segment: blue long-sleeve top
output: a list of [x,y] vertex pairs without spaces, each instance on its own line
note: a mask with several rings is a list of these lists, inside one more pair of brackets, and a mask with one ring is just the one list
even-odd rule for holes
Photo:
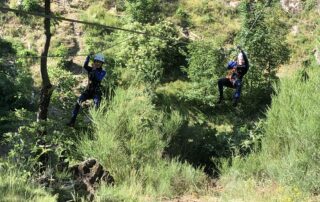
[[244,61],[245,61],[244,65],[240,65],[235,61],[230,61],[228,64],[227,69],[234,69],[235,71],[238,75],[239,79],[242,79],[245,74],[246,74],[249,69],[249,62],[247,56],[243,50],[241,50],[241,52],[243,55]]
[[89,66],[90,56],[87,56],[83,67],[85,68],[88,73],[88,84],[87,89],[91,91],[96,91],[100,90],[100,88],[101,82],[106,75],[106,71],[101,68],[98,68],[94,70],[93,68]]

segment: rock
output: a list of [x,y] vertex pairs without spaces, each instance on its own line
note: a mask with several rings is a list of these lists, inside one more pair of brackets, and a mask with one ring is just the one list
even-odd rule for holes
[[106,182],[108,184],[113,185],[114,183],[114,179],[110,174],[108,171],[104,170],[103,166],[94,159],[89,159],[79,164],[75,165],[70,168],[70,172],[71,172],[74,178],[75,185],[74,186],[76,192],[81,196],[86,196],[88,200],[92,201],[94,198],[95,191],[98,187],[99,183],[102,181]]
[[281,5],[284,10],[291,13],[299,13],[302,9],[302,1],[300,0],[281,0]]

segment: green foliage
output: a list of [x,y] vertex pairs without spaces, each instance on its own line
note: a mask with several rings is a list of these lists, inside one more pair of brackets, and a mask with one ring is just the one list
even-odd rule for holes
[[[284,80],[277,89],[278,96],[273,99],[273,104],[267,115],[266,132],[266,137],[263,147],[263,151],[267,158],[273,157],[266,172],[271,176],[273,176],[281,182],[288,184],[296,184],[300,188],[311,193],[320,193],[318,183],[320,179],[318,174],[320,170],[318,163],[320,154],[318,149],[320,145],[319,132],[319,128],[316,123],[319,116],[318,104],[318,96],[315,90],[314,90],[320,81],[317,75],[320,71],[316,70],[311,70],[308,82],[303,83],[296,77]],[[279,169],[286,171],[291,172],[279,172]],[[279,166],[274,167],[275,163]],[[278,125],[283,127],[276,127]]]
[[[105,8],[103,4],[104,3],[98,3],[96,2],[92,4],[91,5],[82,15],[81,18],[85,20],[89,20],[90,22],[94,22],[108,25],[109,26],[117,26],[119,22],[119,21],[116,16],[115,16],[110,13],[106,12]],[[86,29],[90,29],[99,30],[102,28],[97,28],[86,26],[85,27]]]
[[214,88],[217,84],[218,77],[221,71],[221,67],[224,63],[224,56],[220,49],[218,49],[216,44],[212,42],[193,42],[188,47],[188,67],[184,70],[187,72],[188,76],[192,83],[185,93],[189,100],[199,100],[203,104],[213,105],[213,103],[217,94],[217,88]]
[[58,112],[62,114],[70,110],[70,107],[73,106],[76,99],[76,97],[73,91],[73,89],[80,83],[77,79],[72,76],[72,73],[66,70],[59,67],[52,67],[48,68],[48,73],[51,79],[51,83],[55,86],[55,90],[53,92],[51,99],[51,101],[55,107]]
[[0,85],[0,101],[1,107],[6,108],[19,108],[23,107],[27,108],[31,108],[32,102],[30,102],[32,95],[33,80],[32,79],[31,74],[27,66],[32,62],[25,59],[18,59],[14,62],[9,58],[6,57],[25,56],[32,55],[33,52],[25,50],[22,44],[18,43],[14,41],[10,42],[0,39],[0,56],[5,58],[0,60],[0,79],[1,77]]
[[[7,132],[15,131],[16,129],[22,125],[25,125],[30,123],[34,117],[34,113],[22,108],[23,109],[16,109],[13,111],[0,111],[0,125],[1,125],[0,129],[0,133],[1,135]],[[2,135],[0,138],[1,141],[2,137]]]
[[69,52],[67,47],[61,43],[59,43],[52,51],[52,55],[56,56],[60,56],[61,57],[56,59],[58,60],[57,63],[57,67],[60,68],[66,68],[66,67],[68,63],[67,58],[68,52]]
[[28,179],[28,175],[22,171],[18,169],[16,165],[6,163],[1,160],[0,165],[0,182],[1,184],[0,189],[1,201],[26,201],[31,202],[35,201],[40,202],[55,202],[57,199],[57,197],[51,195],[46,192],[40,187],[36,185],[31,183]]
[[[166,120],[163,113],[156,111],[154,106],[151,102],[151,98],[147,90],[142,87],[141,89],[132,87],[127,90],[117,89],[115,96],[111,102],[108,111],[104,113],[106,106],[102,104],[98,111],[91,110],[95,129],[96,141],[82,141],[80,147],[86,156],[94,156],[101,160],[109,169],[120,173],[115,173],[116,178],[123,179],[131,168],[139,169],[145,163],[154,163],[160,159],[167,140],[163,137],[170,137],[175,131],[166,130],[165,123],[169,124],[172,121],[179,125],[180,121],[178,114],[173,114],[172,120]],[[117,171],[115,168],[119,168],[123,164],[123,169]],[[175,130],[179,127],[175,125]],[[104,148],[102,152],[101,147]]]
[[190,16],[184,8],[180,7],[176,10],[176,14],[175,14],[179,20],[179,25],[182,27],[189,27],[191,23],[190,20]]
[[[247,51],[250,63],[250,71],[246,77],[249,80],[251,87],[257,87],[261,88],[265,84],[270,84],[271,80],[275,79],[275,74],[278,66],[289,60],[289,47],[285,40],[286,32],[286,27],[285,23],[281,21],[281,8],[273,8],[267,7],[263,4],[258,2],[244,1],[240,7],[243,17],[243,21],[241,29],[237,36],[237,40],[243,47]],[[264,78],[265,75],[268,78]]]
[[147,196],[149,201],[158,201],[165,197],[174,198],[174,197],[188,193],[204,193],[207,191],[203,188],[207,183],[206,177],[202,171],[193,167],[189,164],[180,162],[175,160],[169,161],[164,161],[163,160],[151,165],[147,164],[137,172],[130,172],[127,177],[126,181],[122,182],[114,187],[106,186],[101,187],[97,195],[97,200],[106,201],[146,201],[145,197]]
[[41,1],[37,0],[22,0],[20,6],[19,4],[18,8],[23,10],[26,11],[30,12],[31,11],[39,11],[40,5],[39,5]]
[[298,199],[315,194],[319,194],[319,188],[318,183],[320,179],[318,174],[320,168],[318,163],[320,154],[318,149],[319,145],[319,128],[317,122],[319,115],[318,104],[318,96],[315,89],[318,84],[319,80],[318,74],[320,70],[314,69],[309,70],[310,76],[307,82],[301,81],[300,75],[298,74],[291,78],[287,78],[282,80],[279,86],[275,87],[277,95],[273,97],[272,105],[267,113],[267,117],[264,129],[265,133],[261,143],[261,151],[257,151],[246,159],[242,159],[236,156],[233,160],[233,166],[224,174],[227,180],[231,178],[236,179],[240,182],[244,180],[246,181],[252,179],[256,182],[264,182],[273,181],[281,187],[285,186],[288,190],[298,190],[301,196],[293,196]]
[[119,44],[115,49],[115,55],[114,57],[120,67],[121,66],[125,67],[129,70],[125,72],[131,75],[122,75],[123,83],[144,82],[155,85],[161,81],[163,81],[165,75],[169,75],[176,71],[179,71],[179,66],[184,63],[184,58],[180,52],[180,48],[174,43],[177,36],[177,31],[170,22],[163,22],[152,26],[150,25],[143,25],[139,23],[133,23],[125,27],[129,29],[140,30],[156,36],[163,37],[162,38],[140,35],[135,35],[120,33],[117,37],[116,44],[119,40],[121,42],[127,39],[130,39],[124,43]]
[[310,11],[316,7],[318,3],[317,0],[306,0],[302,3],[304,3],[303,6],[304,6],[304,10],[306,11]]
[[[112,41],[110,34],[112,30],[101,29],[100,27],[94,27],[85,25],[84,28],[84,37],[86,45],[86,51],[87,53],[92,52],[96,52],[96,53],[104,51],[110,46],[112,45],[111,41]],[[115,16],[105,11],[105,9],[102,3],[94,3],[81,15],[81,19],[86,21],[95,22],[100,24],[104,24],[108,26],[110,26],[121,27],[121,23],[119,19]]]
[[7,54],[12,54],[12,55],[16,54],[16,50],[14,50],[13,46],[12,48],[12,43],[1,38],[0,39],[0,57],[3,57],[9,55]]
[[152,23],[159,22],[160,20],[160,5],[161,1],[157,0],[127,0],[126,3],[126,12],[130,15],[133,20],[144,24],[148,23]]
[[[27,172],[31,175],[36,176],[42,171],[48,167],[58,169],[60,163],[63,158],[64,161],[66,152],[73,146],[73,144],[70,137],[64,137],[62,130],[56,130],[58,124],[51,121],[44,123],[32,122],[18,128],[18,132],[10,132],[5,134],[5,140],[7,144],[11,149],[8,155],[9,159],[10,159],[23,170]],[[47,134],[49,130],[51,134]]]
[[[151,101],[152,97],[148,90],[143,87],[131,87],[126,90],[121,89],[117,89],[114,97],[107,109],[104,102],[98,110],[92,110],[91,113],[95,127],[93,140],[87,139],[81,140],[79,150],[86,157],[88,156],[97,158],[112,174],[117,182],[115,187],[104,187],[100,193],[103,200],[123,200],[136,197],[145,194],[153,196],[169,196],[183,193],[197,189],[197,186],[202,186],[205,181],[204,173],[187,165],[176,162],[168,162],[164,159],[162,159],[165,148],[172,136],[176,134],[181,124],[182,119],[179,113],[175,112],[168,114],[157,110]],[[133,191],[130,193],[126,192],[129,189]]]

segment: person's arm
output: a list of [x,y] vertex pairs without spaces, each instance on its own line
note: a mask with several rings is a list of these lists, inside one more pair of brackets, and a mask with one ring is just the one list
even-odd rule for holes
[[233,69],[235,68],[237,63],[234,61],[229,61],[227,67],[228,70]]
[[90,56],[89,54],[86,58],[84,65],[83,64],[84,69],[86,69],[89,73],[92,69],[93,68],[89,67]]
[[100,83],[102,81],[106,74],[106,71],[104,70],[92,70],[89,74],[89,79],[94,82]]
[[241,50],[241,52],[243,55],[245,63],[246,69],[249,69],[249,62],[247,56],[243,50]]
[[96,80],[97,79],[100,83],[104,77],[105,77],[106,73],[105,69],[104,71],[103,69],[100,73],[99,71],[99,75],[98,73]]

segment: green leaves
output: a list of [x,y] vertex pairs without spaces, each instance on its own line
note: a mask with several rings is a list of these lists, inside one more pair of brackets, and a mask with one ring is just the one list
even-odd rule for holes
[[[250,65],[250,72],[247,77],[251,80],[251,88],[254,83],[258,87],[262,87],[261,85],[267,81],[274,78],[274,72],[279,65],[285,63],[289,58],[289,48],[286,42],[286,38],[287,29],[285,25],[281,20],[281,10],[277,8],[271,8],[262,3],[257,2],[253,3],[250,1],[244,1],[241,7],[242,17],[243,15],[243,21],[241,29],[236,39],[236,40],[244,49],[248,54]],[[264,78],[264,74],[270,79],[267,80]]]
[[224,57],[222,52],[218,49],[216,44],[212,42],[200,42],[192,42],[188,47],[189,56],[188,61],[188,67],[184,69],[187,72],[188,76],[192,83],[192,88],[188,90],[187,97],[192,100],[198,100],[204,104],[212,105],[217,91],[215,87],[216,86],[220,69],[223,68],[224,61]]
[[[141,30],[152,36],[144,35],[133,35],[125,33],[117,33],[115,43],[130,38],[126,43],[121,43],[115,49],[115,58],[119,64],[127,69],[122,71],[122,75],[130,73],[128,74],[132,75],[128,78],[122,77],[122,82],[128,83],[140,83],[142,82],[154,85],[158,84],[164,77],[164,72],[171,72],[178,68],[183,56],[181,55],[177,46],[174,46],[176,35],[177,37],[177,31],[171,23],[165,22],[152,26],[148,25],[144,26],[140,23],[133,23],[125,27],[127,28],[137,30]],[[159,37],[152,37],[153,35],[157,36]]]
[[14,63],[14,58],[6,58],[9,57],[15,57],[16,55],[20,56],[32,54],[32,52],[25,50],[21,43],[15,42],[11,42],[0,38],[0,57],[5,57],[0,59],[0,80],[1,78],[0,87],[0,106],[4,108],[7,107],[11,108],[30,107],[30,104],[33,81],[30,73],[26,66],[32,62],[23,59],[16,59]]
[[20,6],[19,4],[19,8],[25,11],[37,11],[38,13],[40,6],[40,1],[38,0],[22,0]]
[[160,1],[158,0],[128,0],[126,3],[127,11],[133,20],[142,23],[154,23],[159,21],[160,13]]

